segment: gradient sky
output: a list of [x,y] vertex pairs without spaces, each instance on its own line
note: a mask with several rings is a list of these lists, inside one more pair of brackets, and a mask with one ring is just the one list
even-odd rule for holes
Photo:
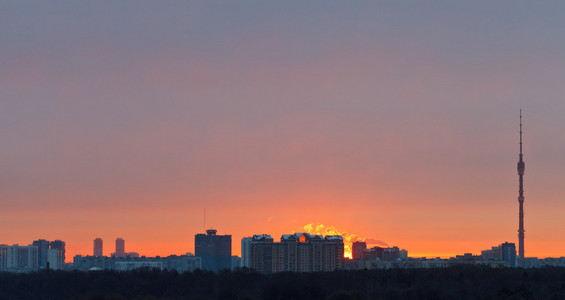
[[300,231],[305,224],[320,223],[365,238],[372,238],[407,249],[410,256],[448,256],[485,249],[505,241],[517,242],[518,212],[518,112],[524,110],[526,256],[565,256],[565,1],[304,1],[0,1],[0,244],[29,244],[37,238],[66,240],[68,262],[76,254],[92,254],[92,239],[103,237],[106,255],[114,251],[114,238],[125,238],[127,250],[150,256],[194,252],[194,234],[204,231],[203,211],[207,211],[206,226],[233,236],[233,253],[240,254],[240,237],[267,232],[277,240],[281,234]]

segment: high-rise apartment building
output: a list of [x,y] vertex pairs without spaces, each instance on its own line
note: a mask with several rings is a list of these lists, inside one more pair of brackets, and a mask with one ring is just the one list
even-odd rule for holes
[[273,238],[269,235],[263,234],[261,235],[254,235],[251,239],[249,246],[249,267],[261,273],[272,273],[274,268],[275,269],[283,268],[278,266],[273,266],[273,256],[277,257],[285,254],[279,252],[279,248],[274,249],[276,248],[273,242]]
[[361,259],[363,256],[363,251],[367,249],[367,247],[366,242],[357,241],[352,243],[352,259]]
[[50,269],[55,270],[59,270],[64,268],[65,264],[65,257],[64,252],[62,249],[58,249],[54,248],[56,249],[49,249],[47,254],[47,264],[49,268]]
[[243,237],[241,241],[241,267],[245,267],[249,268],[249,249],[252,238],[250,237]]
[[0,271],[6,271],[8,268],[8,254],[9,246],[4,245],[0,245]]
[[115,248],[115,252],[118,253],[125,253],[125,242],[123,238],[117,238],[116,241]]
[[294,233],[296,234],[282,235],[280,243],[275,243],[270,235],[254,235],[251,240],[249,249],[249,260],[250,268],[254,269],[262,273],[269,273],[289,271],[296,272],[334,271],[343,268],[344,245],[342,236],[332,236],[312,235],[308,233]]
[[211,229],[206,230],[206,234],[195,234],[195,256],[201,257],[202,265],[202,269],[218,272],[224,269],[231,269],[231,235],[217,235],[217,230]]
[[507,262],[509,267],[516,267],[517,258],[516,249],[516,245],[513,243],[505,242],[500,245],[501,256],[502,260]]
[[58,240],[53,241],[49,242],[49,241],[42,239],[38,239],[40,240],[33,241],[32,245],[37,247],[38,257],[37,259],[39,268],[44,269],[48,267],[52,269],[61,269],[64,265],[66,251],[65,248],[66,245],[64,241]]
[[64,263],[66,256],[66,243],[63,241],[59,240],[55,240],[51,242],[50,243],[50,249],[58,250],[58,255],[57,253],[59,264],[61,260]]
[[102,257],[103,255],[103,240],[100,238],[95,238],[93,242],[93,256],[98,257]]
[[46,268],[47,266],[47,262],[48,250],[50,247],[50,242],[46,240],[42,239],[38,239],[40,240],[33,241],[32,245],[37,247],[38,249],[38,264],[40,268]]
[[117,238],[115,242],[115,252],[110,255],[113,257],[125,257],[128,255],[125,251],[125,240],[122,238]]
[[38,247],[33,245],[25,246],[20,246],[16,244],[11,246],[4,245],[0,245],[0,270],[6,271],[25,272],[37,271],[39,268],[39,262],[38,264],[39,256]]

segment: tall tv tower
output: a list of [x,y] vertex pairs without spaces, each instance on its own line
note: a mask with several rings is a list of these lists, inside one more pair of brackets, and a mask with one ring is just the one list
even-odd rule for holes
[[523,208],[524,198],[523,181],[523,177],[525,169],[525,164],[523,160],[522,145],[522,113],[520,109],[520,146],[519,161],[517,166],[519,178],[519,195],[518,199],[519,203],[519,227],[518,231],[519,243],[519,253],[518,266],[523,267],[524,253],[524,213]]

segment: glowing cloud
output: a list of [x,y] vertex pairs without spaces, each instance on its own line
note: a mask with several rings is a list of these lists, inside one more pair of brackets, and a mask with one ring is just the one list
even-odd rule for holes
[[376,245],[388,247],[388,244],[380,240],[370,238],[366,238],[359,236],[355,234],[350,234],[347,232],[338,230],[335,226],[327,226],[320,223],[311,223],[303,226],[303,230],[311,234],[324,235],[342,235],[344,242],[344,256],[352,259],[352,246],[353,242],[360,241],[365,242],[369,245]]

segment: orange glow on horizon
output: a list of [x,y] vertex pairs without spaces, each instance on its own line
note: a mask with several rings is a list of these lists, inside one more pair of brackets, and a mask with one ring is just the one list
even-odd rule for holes
[[388,247],[388,244],[381,241],[362,237],[355,234],[351,234],[347,232],[339,230],[333,226],[327,226],[320,223],[311,223],[304,226],[303,230],[310,234],[321,235],[339,235],[343,237],[344,243],[344,257],[352,259],[352,246],[353,242],[360,241],[365,242],[369,245],[375,245]]

